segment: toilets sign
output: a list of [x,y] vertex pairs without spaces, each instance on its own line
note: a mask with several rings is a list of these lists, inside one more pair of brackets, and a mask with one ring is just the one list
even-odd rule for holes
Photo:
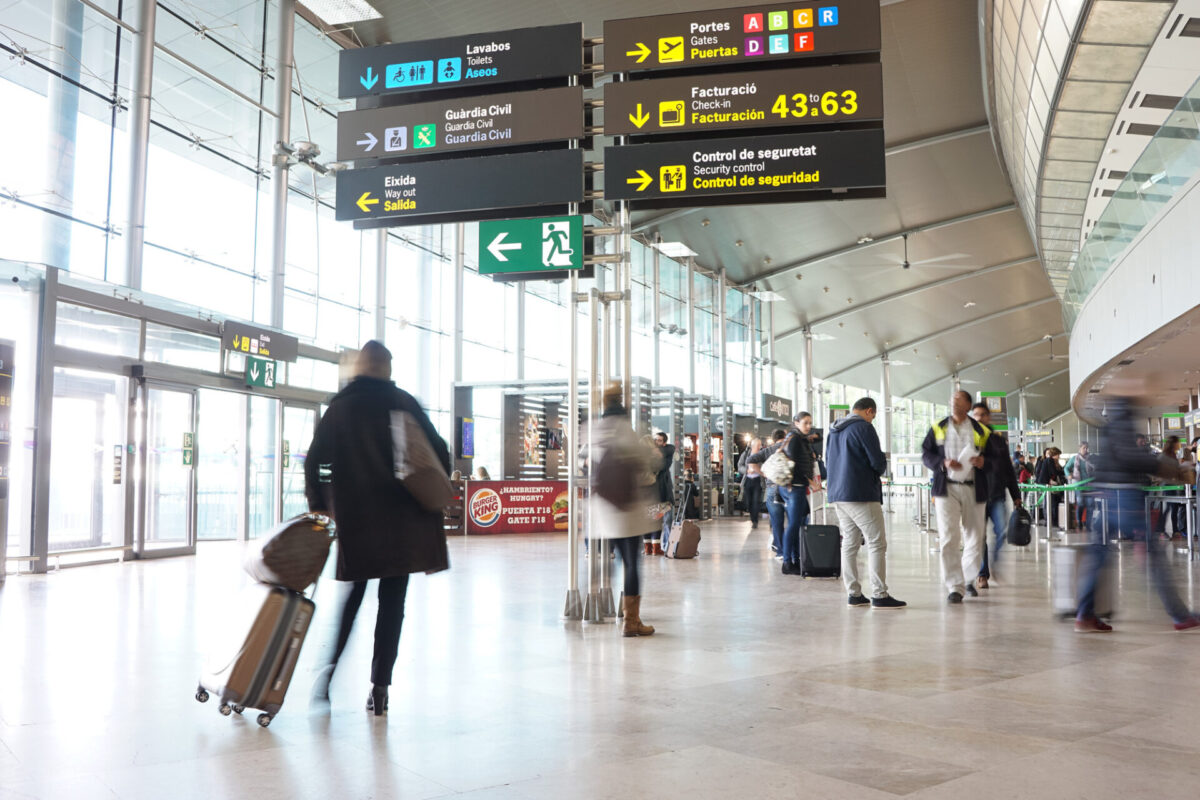
[[795,59],[853,53],[877,52],[881,49],[880,0],[837,0],[833,2],[799,2],[784,6],[754,6],[605,21],[604,25],[605,69],[614,72],[640,71],[703,67],[724,64],[746,64],[768,60]]
[[501,84],[570,76],[582,72],[583,43],[581,22],[401,43],[365,48],[343,49],[339,56],[339,97],[346,99],[366,96],[452,89],[485,84]]

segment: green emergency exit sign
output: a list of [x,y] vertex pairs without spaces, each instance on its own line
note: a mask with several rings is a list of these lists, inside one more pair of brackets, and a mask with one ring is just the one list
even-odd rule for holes
[[479,222],[479,274],[524,273],[583,269],[583,231],[582,216],[568,216]]
[[276,361],[248,355],[246,356],[245,381],[247,386],[273,389],[276,385]]

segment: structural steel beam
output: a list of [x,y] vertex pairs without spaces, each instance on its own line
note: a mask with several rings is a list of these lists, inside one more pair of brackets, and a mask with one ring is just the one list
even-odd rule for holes
[[[811,329],[819,325],[831,323],[890,302],[903,299],[925,291],[953,284],[957,282],[981,276],[1038,260],[1037,254],[1009,261],[922,284],[860,304],[846,310],[810,321],[806,325]],[[777,341],[803,332],[804,325],[778,334]]]
[[[1048,303],[1060,301],[1057,294],[1044,298],[1020,304],[980,317],[969,320],[887,349],[888,353],[896,353],[975,326],[1002,318],[1011,314],[1037,307]],[[852,365],[842,368],[825,377],[825,380],[831,380],[838,376],[872,363],[880,358],[883,353],[877,353]]]

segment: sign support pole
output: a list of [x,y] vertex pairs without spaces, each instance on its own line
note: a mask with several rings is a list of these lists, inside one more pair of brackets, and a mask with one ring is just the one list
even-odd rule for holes
[[453,347],[453,372],[455,381],[460,383],[463,379],[463,348],[464,314],[463,303],[464,299],[465,245],[465,227],[463,223],[456,223],[454,227],[454,265],[455,295],[454,318]]
[[[615,611],[611,585],[612,562],[610,556],[612,551],[611,538],[595,540],[599,547],[590,550],[598,550],[599,587],[598,591],[599,613],[602,618],[615,616]],[[602,354],[602,370],[598,398],[602,398],[612,379],[612,365],[614,345],[613,336],[615,327],[612,323],[614,308],[607,292],[603,292],[600,299],[604,305],[600,309],[602,319],[601,330],[604,344]],[[620,263],[614,266],[613,284],[619,285]],[[603,413],[603,401],[601,400],[601,413]]]
[[696,345],[695,322],[695,294],[694,290],[695,282],[695,257],[688,257],[687,264],[687,295],[686,300],[687,322],[688,360],[688,392],[695,395],[696,389]]
[[567,580],[568,584],[562,619],[567,620],[581,620],[583,616],[583,606],[579,591],[578,563],[579,559],[579,509],[578,484],[580,444],[579,440],[578,351],[578,295],[579,281],[577,272],[572,272],[570,278],[570,300],[569,304],[570,320],[570,350],[569,357],[567,442],[568,480],[568,559]]
[[810,327],[806,326],[803,331],[804,339],[804,350],[803,365],[805,388],[805,403],[810,413],[814,413],[814,384],[813,361],[813,335]]
[[[660,252],[655,246],[652,257],[652,300],[653,304],[652,313],[653,335],[653,385],[657,388],[660,384],[661,324],[660,301]],[[662,239],[661,234],[655,233],[655,242],[660,244]]]
[[270,292],[270,326],[279,329],[283,328],[284,285],[285,279],[287,206],[289,175],[289,153],[285,148],[290,147],[291,108],[295,20],[295,0],[280,0],[278,12],[278,43],[276,71],[276,126],[272,181],[273,202],[272,225],[272,260]]
[[[886,468],[885,474],[888,478],[892,475],[891,466],[891,459],[893,451],[893,415],[891,389],[890,361],[886,353],[882,359],[881,387],[883,411],[883,432],[882,439]],[[889,511],[891,493],[889,491]]]
[[593,624],[603,622],[600,591],[598,547],[603,540],[594,537],[595,521],[591,500],[594,495],[591,449],[594,439],[600,401],[598,381],[599,365],[598,338],[599,289],[593,288],[588,292],[589,336],[588,418],[587,422],[589,463],[588,476],[589,487],[588,498],[588,531],[590,542],[587,554],[588,576],[588,591],[583,613],[583,622]]
[[776,388],[775,365],[776,358],[775,349],[775,316],[774,312],[775,302],[767,303],[768,309],[768,382],[770,394],[776,394]]
[[376,303],[374,324],[375,332],[375,338],[382,343],[386,334],[386,297],[387,275],[387,247],[388,233],[386,229],[377,230],[376,253]]

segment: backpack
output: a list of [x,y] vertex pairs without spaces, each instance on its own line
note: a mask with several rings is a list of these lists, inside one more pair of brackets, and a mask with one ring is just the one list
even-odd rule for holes
[[760,473],[777,486],[792,486],[795,464],[787,455],[787,447],[793,434],[789,434],[780,446],[762,465]]

